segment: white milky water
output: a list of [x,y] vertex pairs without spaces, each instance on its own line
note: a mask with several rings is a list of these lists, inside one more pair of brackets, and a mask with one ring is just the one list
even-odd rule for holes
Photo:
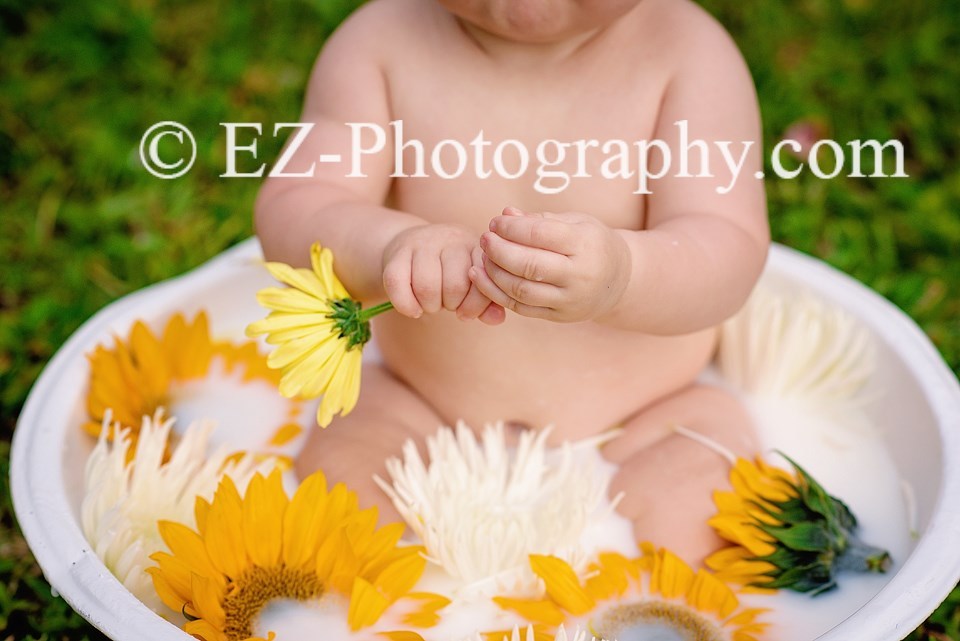
[[[769,460],[788,469],[788,463],[769,450],[781,450],[801,465],[833,495],[844,501],[859,519],[861,540],[889,550],[895,562],[888,575],[840,574],[839,588],[817,597],[784,592],[773,595],[748,595],[743,598],[745,604],[773,609],[763,618],[773,624],[765,638],[781,641],[812,641],[835,626],[872,598],[903,563],[912,546],[906,507],[895,466],[878,433],[862,411],[852,406],[845,409],[814,408],[783,401],[745,400],[755,417]],[[262,616],[257,631],[264,636],[269,629],[277,633],[277,641],[341,641],[377,638],[368,633],[349,634],[345,621],[345,605],[327,604],[323,609],[314,604],[285,602],[271,605]],[[454,604],[445,609],[442,624],[424,634],[429,641],[457,641],[479,630],[503,629],[522,622],[491,603],[482,590],[460,590]],[[629,522],[613,513],[593,523],[583,538],[599,549],[636,553]],[[263,413],[264,400],[248,392],[239,400],[217,401],[217,391],[205,389],[196,392],[204,395],[204,403],[227,408],[239,418],[256,406]],[[430,569],[415,590],[439,591],[446,594],[457,593],[457,584],[437,568]],[[621,641],[671,641],[675,638],[662,629],[655,636],[625,635]],[[398,619],[376,629],[404,629]]]
[[[216,425],[210,439],[212,446],[227,445],[232,450],[263,450],[265,441],[269,441],[275,429],[290,421],[288,414],[290,403],[278,394],[275,387],[262,380],[242,381],[243,370],[242,366],[235,367],[232,372],[224,373],[221,358],[215,358],[211,364],[210,375],[203,379],[177,383],[171,389],[174,413],[177,417],[176,430],[181,433],[194,420],[212,420]],[[270,447],[269,451],[293,455],[299,448],[302,441],[301,436],[282,448]],[[309,424],[317,403],[306,403],[298,421],[303,425]]]

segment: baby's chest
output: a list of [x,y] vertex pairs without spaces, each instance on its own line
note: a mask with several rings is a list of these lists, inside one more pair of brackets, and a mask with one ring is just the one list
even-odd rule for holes
[[590,91],[573,84],[541,90],[507,88],[465,82],[458,85],[436,86],[425,92],[399,95],[393,102],[394,122],[389,133],[394,152],[394,196],[400,205],[439,221],[459,217],[461,222],[482,227],[507,204],[533,211],[579,211],[594,215],[613,227],[640,228],[643,224],[644,200],[640,180],[649,153],[642,143],[653,138],[658,101],[638,94]]

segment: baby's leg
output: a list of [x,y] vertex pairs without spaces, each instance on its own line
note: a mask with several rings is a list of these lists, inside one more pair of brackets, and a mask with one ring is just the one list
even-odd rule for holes
[[669,548],[690,563],[699,564],[709,553],[722,546],[722,542],[706,523],[715,510],[712,498],[713,490],[727,488],[730,465],[722,456],[705,446],[672,431],[672,426],[680,425],[710,438],[739,456],[752,456],[758,447],[751,418],[739,400],[717,388],[700,385],[694,385],[664,399],[644,410],[627,422],[620,436],[604,446],[604,456],[621,467],[612,481],[611,494],[625,492],[618,510],[633,521],[636,539]]
[[387,496],[372,479],[375,474],[389,481],[384,462],[391,456],[400,456],[403,443],[411,437],[420,447],[426,436],[437,430],[443,422],[421,397],[379,365],[365,365],[362,372],[362,384],[357,406],[348,416],[336,418],[327,429],[314,427],[294,466],[301,479],[318,469],[322,469],[330,486],[341,481],[358,494],[361,508],[378,507],[380,525],[401,520]]

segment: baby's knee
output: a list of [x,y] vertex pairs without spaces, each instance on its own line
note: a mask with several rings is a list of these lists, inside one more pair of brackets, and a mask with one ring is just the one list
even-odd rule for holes
[[720,388],[706,385],[697,385],[689,390],[690,397],[689,402],[697,407],[694,420],[682,426],[714,441],[737,456],[752,457],[758,450],[760,445],[754,421],[749,411],[740,398]]

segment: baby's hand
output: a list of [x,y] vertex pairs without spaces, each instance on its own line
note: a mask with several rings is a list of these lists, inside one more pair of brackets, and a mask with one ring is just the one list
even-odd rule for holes
[[417,319],[424,313],[434,313],[442,309],[456,311],[461,319],[479,318],[487,324],[496,325],[504,321],[504,312],[501,306],[493,303],[470,282],[467,273],[474,261],[480,261],[480,252],[475,236],[467,229],[451,225],[432,224],[412,227],[398,234],[386,247],[383,254],[383,286],[389,299],[399,313]]
[[480,244],[483,251],[483,268],[471,267],[469,277],[480,292],[494,302],[525,316],[565,322],[576,322],[594,319],[613,309],[625,290],[630,276],[631,259],[628,245],[617,233],[592,216],[576,213],[525,213],[509,206],[490,223],[490,231],[481,235]]

